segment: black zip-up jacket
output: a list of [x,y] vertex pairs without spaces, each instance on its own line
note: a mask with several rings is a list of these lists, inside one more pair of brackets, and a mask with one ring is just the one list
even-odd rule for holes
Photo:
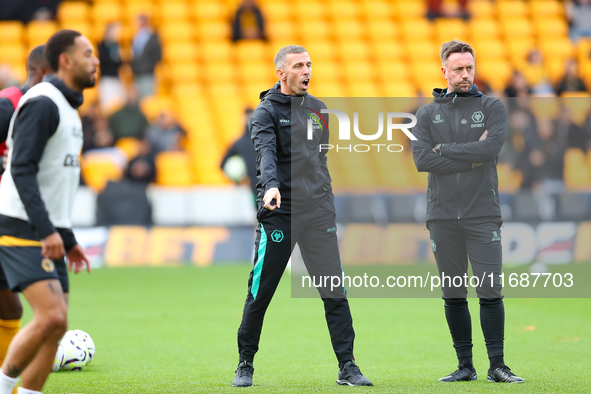
[[[281,93],[279,81],[272,89],[262,92],[260,96],[261,100],[247,125],[257,154],[256,164],[257,170],[257,198],[259,209],[264,205],[263,198],[266,190],[275,187],[279,189],[281,196],[281,206],[276,211],[285,213],[301,211],[318,206],[328,197],[332,197],[331,179],[327,167],[326,149],[320,152],[319,144],[328,144],[328,114],[320,114],[320,110],[326,108],[325,104],[309,94],[302,96],[292,96]],[[307,140],[307,119],[313,119],[313,140]],[[292,99],[294,103],[292,112]]]
[[[503,103],[498,99],[486,96],[479,92],[476,85],[472,85],[470,91],[464,94],[455,92],[447,93],[447,89],[433,89],[434,102],[420,108],[417,112],[417,124],[413,129],[413,135],[418,139],[412,142],[414,161],[419,172],[429,172],[428,191],[427,220],[442,219],[460,219],[489,216],[500,217],[501,213],[498,192],[497,157],[505,140],[507,129],[507,111]],[[486,140],[478,141],[486,129],[488,133]],[[440,143],[439,154],[432,151]]]

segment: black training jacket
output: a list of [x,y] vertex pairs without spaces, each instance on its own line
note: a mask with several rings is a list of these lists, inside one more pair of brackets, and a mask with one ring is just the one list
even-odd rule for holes
[[[429,172],[428,191],[427,220],[440,219],[458,219],[489,216],[501,217],[501,213],[498,192],[497,157],[505,140],[507,129],[507,111],[503,103],[498,99],[486,96],[479,92],[476,85],[472,85],[471,90],[465,94],[453,92],[447,94],[447,89],[434,89],[433,94],[434,98],[433,102],[420,108],[417,112],[417,124],[412,131],[417,140],[412,142],[414,161],[419,172]],[[478,141],[486,129],[489,137],[483,141]],[[441,143],[440,153],[433,152],[432,148]]]
[[[260,209],[263,205],[263,196],[268,189],[277,187],[281,195],[281,206],[277,212],[297,212],[320,205],[327,197],[332,196],[331,181],[327,166],[326,150],[319,152],[319,144],[328,144],[328,114],[320,114],[320,110],[326,108],[325,104],[309,94],[302,96],[292,96],[281,93],[279,81],[273,88],[260,94],[261,101],[254,112],[248,126],[257,155],[256,163],[257,171],[257,200]],[[307,119],[313,119],[313,140],[307,140]],[[292,98],[294,102],[294,110],[292,113]]]

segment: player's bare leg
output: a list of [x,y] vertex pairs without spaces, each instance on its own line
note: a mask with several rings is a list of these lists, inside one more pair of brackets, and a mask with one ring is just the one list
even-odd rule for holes
[[9,345],[13,337],[18,332],[23,311],[22,304],[17,293],[15,293],[8,289],[0,290],[0,364],[2,363],[6,354]]
[[39,359],[36,370],[27,371],[27,385],[22,385],[25,389],[40,391],[49,375],[58,346],[58,342],[67,330],[67,307],[60,282],[54,279],[36,282],[28,286],[23,293],[33,308],[34,318],[14,337],[2,366],[2,372],[9,377],[14,378],[18,377],[39,353]]

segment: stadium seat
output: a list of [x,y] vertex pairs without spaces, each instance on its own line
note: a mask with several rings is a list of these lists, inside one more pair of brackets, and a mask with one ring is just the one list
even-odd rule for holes
[[385,85],[389,81],[400,81],[405,80],[413,75],[412,70],[408,63],[397,60],[389,60],[385,61],[381,61],[377,62],[377,66],[378,76]]
[[127,25],[134,28],[135,31],[135,20],[138,16],[143,14],[153,19],[156,13],[156,7],[152,1],[147,1],[144,0],[131,2],[126,3],[122,11],[122,16],[124,21],[126,21]]
[[574,48],[572,43],[568,37],[555,37],[553,38],[546,38],[539,41],[541,50],[543,55],[545,59],[562,59],[564,60],[573,57],[574,53]]
[[432,39],[433,35],[433,28],[431,23],[426,18],[422,18],[410,19],[404,18],[400,23],[403,38],[405,38],[409,43],[416,40],[428,40]]
[[[328,15],[328,10],[325,4],[319,1],[309,0],[301,0],[293,3],[293,7],[292,12],[294,12],[294,16],[302,22],[307,19],[314,19],[312,20],[325,19]],[[284,8],[288,8],[288,3],[283,3]]]
[[166,111],[173,111],[173,106],[172,101],[169,97],[163,96],[149,96],[140,100],[140,108],[142,112],[146,117],[149,121],[153,121],[159,116],[161,112]]
[[586,191],[591,190],[591,168],[585,154],[582,150],[574,148],[570,148],[565,152],[564,159],[564,178],[567,188],[572,191]]
[[353,1],[349,0],[329,0],[328,4],[329,14],[334,21],[344,20],[356,18],[360,15],[360,10],[357,3]]
[[73,1],[65,1],[59,4],[57,12],[56,17],[61,23],[73,21],[86,22],[88,18],[89,14],[89,8],[87,2]]
[[472,46],[476,54],[484,55],[479,60],[485,58],[488,60],[493,59],[505,59],[508,54],[507,46],[503,41],[496,39],[484,39],[480,40],[472,40]]
[[239,64],[239,74],[244,84],[250,81],[261,81],[263,86],[268,86],[267,81],[274,78],[275,74],[271,63],[260,61],[245,61]]
[[420,1],[409,1],[399,0],[393,3],[394,9],[394,13],[399,19],[403,20],[417,18],[423,18],[427,13],[427,9],[426,2]]
[[456,38],[464,41],[468,41],[468,30],[466,22],[460,18],[439,18],[434,21],[435,38],[437,42],[444,42],[452,40]]
[[171,83],[180,85],[183,84],[191,84],[199,82],[202,76],[201,69],[199,63],[193,62],[176,62],[169,65],[168,70],[166,76]]
[[496,1],[496,9],[498,18],[502,20],[508,18],[523,18],[529,16],[529,9],[526,2],[521,0],[509,0],[505,1]]
[[529,19],[525,18],[506,18],[501,20],[501,26],[504,38],[507,42],[515,39],[527,38],[531,38],[533,35],[533,27]]
[[187,3],[179,1],[172,1],[168,1],[162,2],[157,10],[157,14],[156,15],[160,23],[170,23],[183,22],[188,21],[191,14],[190,10]]
[[472,39],[478,38],[481,39],[492,38],[496,38],[500,36],[500,28],[498,23],[496,19],[490,18],[481,18],[477,19],[473,18],[468,23],[468,28],[469,34]]
[[374,80],[376,76],[375,63],[367,61],[361,61],[357,62],[346,62],[343,64],[344,78],[348,83],[353,84],[361,82],[372,81]]
[[223,2],[209,1],[196,1],[192,9],[194,17],[198,20],[205,20],[224,21],[228,21],[228,10]]
[[416,40],[407,41],[404,52],[405,58],[415,61],[439,60],[439,54],[440,46],[432,40],[418,39]]
[[292,19],[295,15],[295,11],[293,3],[275,2],[269,2],[261,5],[262,12],[266,19],[270,21],[274,20],[279,21],[288,20]]
[[354,97],[380,97],[383,95],[379,85],[372,81],[349,81],[348,88],[349,96]]
[[327,40],[333,36],[333,28],[326,20],[322,19],[311,19],[307,20],[303,20],[297,24],[297,28],[296,30],[299,34],[300,38],[305,41],[318,40]]
[[23,23],[19,21],[0,21],[0,30],[2,33],[2,45],[12,43],[21,44],[25,27]]
[[192,24],[188,22],[178,21],[166,21],[159,26],[158,31],[158,35],[161,42],[163,46],[170,44],[188,42],[192,41],[194,38],[194,30]]
[[568,36],[569,32],[568,22],[564,18],[558,17],[543,17],[545,18],[535,19],[534,22],[535,27],[537,36],[541,38],[558,37],[560,38]]
[[501,59],[488,60],[485,56],[478,62],[477,69],[478,75],[488,83],[494,91],[502,91],[506,86],[513,73],[513,69],[508,61]]
[[192,43],[185,42],[183,43],[171,43],[163,47],[163,60],[169,64],[180,61],[184,62],[197,61],[197,49],[196,45]]
[[227,62],[207,62],[203,68],[203,73],[204,81],[213,84],[233,81],[236,79],[235,74],[235,67]]
[[513,39],[505,42],[506,47],[509,58],[515,68],[522,69],[524,64],[527,60],[527,56],[535,47],[535,43],[533,38],[522,38],[520,39]]
[[269,49],[267,45],[264,41],[260,40],[241,40],[235,44],[234,51],[236,60],[244,62],[247,61],[259,61],[263,62],[270,61],[269,56]]
[[85,184],[96,192],[98,193],[102,192],[109,181],[115,181],[120,180],[123,176],[123,170],[115,163],[111,159],[103,157],[95,157],[86,155],[82,157],[81,166],[81,171]]
[[265,31],[268,37],[274,39],[288,40],[294,42],[296,35],[296,30],[294,22],[288,19],[282,20],[278,20],[272,19],[267,21],[265,25]]
[[491,18],[495,16],[495,10],[491,1],[485,0],[472,0],[468,2],[468,7],[469,13],[473,19],[487,18]]
[[546,72],[552,83],[558,84],[564,75],[566,67],[566,61],[561,58],[554,59],[556,58],[551,58],[545,60],[544,64]]
[[344,61],[349,61],[353,56],[358,61],[366,60],[370,58],[372,54],[368,46],[365,41],[359,40],[351,40],[349,41],[342,41],[338,42],[338,54],[340,58]]
[[394,60],[398,60],[403,59],[407,57],[403,51],[403,47],[398,40],[390,40],[386,41],[380,41],[372,43],[372,47],[373,57],[380,62],[386,62]]
[[534,0],[529,2],[531,14],[534,19],[538,19],[550,17],[562,17],[564,13],[564,5],[560,1],[550,0]]
[[156,171],[156,184],[160,186],[177,187],[185,187],[193,184],[193,176],[191,172],[191,167],[190,156],[184,152],[162,152],[157,154],[155,159]]
[[128,160],[135,158],[139,154],[140,146],[140,142],[137,138],[131,137],[122,137],[124,138],[119,138],[115,144],[115,147],[119,148],[124,153]]
[[[392,5],[389,2],[381,0],[374,0],[370,1],[361,1],[361,14],[365,17],[366,23],[371,24],[375,21],[380,21],[381,19],[388,20],[394,16],[393,9]],[[393,21],[388,21],[391,23]]]
[[23,45],[19,43],[8,43],[2,42],[0,45],[0,62],[3,63],[13,64],[24,65],[27,59],[28,55]]
[[204,21],[204,22],[197,24],[197,28],[198,36],[202,43],[206,42],[210,40],[216,40],[229,39],[231,36],[231,28],[229,23],[225,21]]
[[98,2],[100,3],[95,3],[92,9],[92,15],[95,25],[105,25],[110,22],[122,20],[123,13],[122,9],[119,3],[111,2]]
[[233,47],[231,43],[226,40],[221,40],[217,41],[208,41],[202,44],[199,48],[198,52],[202,63],[211,62],[230,62],[233,58]]
[[32,21],[27,24],[26,29],[26,35],[28,46],[32,48],[38,45],[45,44],[50,37],[50,36],[54,34],[58,29],[57,23],[53,21]]
[[335,20],[332,24],[332,28],[336,39],[341,41],[352,40],[359,40],[365,38],[365,31],[366,27],[362,23],[356,19],[350,18],[352,19],[339,19]]
[[322,63],[326,61],[333,61],[336,57],[336,49],[334,45],[331,41],[317,40],[313,40],[304,44],[304,46],[308,52],[313,62],[313,68]]
[[310,88],[312,94],[317,97],[345,97],[346,93],[342,83],[332,82],[324,82],[319,83],[313,83]]
[[374,42],[388,41],[392,41],[398,39],[400,35],[400,32],[397,25],[390,20],[386,19],[371,19],[364,23],[365,28],[367,29],[367,33],[368,37]]

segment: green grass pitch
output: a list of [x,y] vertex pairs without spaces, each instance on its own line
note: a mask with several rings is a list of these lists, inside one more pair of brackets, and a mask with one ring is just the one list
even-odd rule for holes
[[[223,265],[207,267],[103,269],[71,276],[70,329],[83,329],[93,337],[97,351],[94,361],[81,372],[52,372],[43,393],[235,393],[243,391],[254,393],[467,393],[591,393],[591,299],[506,299],[506,362],[527,382],[521,386],[486,383],[487,358],[480,327],[477,300],[470,300],[473,323],[474,359],[479,378],[476,382],[443,384],[436,380],[455,369],[456,362],[440,299],[350,299],[356,333],[355,354],[363,373],[374,381],[375,387],[355,388],[336,386],[337,364],[331,346],[320,299],[291,299],[289,279],[284,278],[268,311],[259,351],[255,360],[255,387],[244,389],[231,387],[237,360],[236,334],[246,293],[249,265]],[[26,307],[25,321],[32,316]]]

